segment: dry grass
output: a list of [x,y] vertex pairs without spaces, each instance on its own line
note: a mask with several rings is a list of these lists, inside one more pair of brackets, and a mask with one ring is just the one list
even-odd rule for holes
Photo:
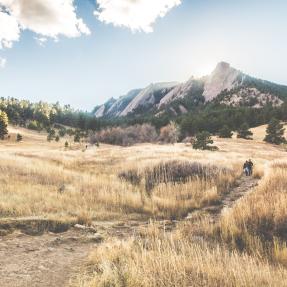
[[250,194],[242,199],[230,210],[224,214],[219,223],[218,229],[215,229],[224,241],[235,247],[253,254],[258,254],[279,263],[286,265],[287,261],[287,249],[285,241],[287,238],[287,227],[286,223],[287,219],[287,163],[281,161],[272,164],[258,187],[253,190]]
[[[283,149],[258,141],[248,141],[237,139],[215,139],[215,144],[219,147],[219,151],[195,151],[187,144],[163,145],[142,144],[124,148],[104,145],[99,148],[90,145],[84,153],[81,145],[74,145],[71,149],[65,150],[63,141],[59,143],[47,143],[45,135],[29,131],[12,128],[12,133],[20,132],[23,136],[23,142],[16,144],[14,134],[9,141],[0,142],[0,217],[28,217],[33,216],[51,218],[58,220],[72,220],[88,225],[94,220],[123,220],[133,218],[182,218],[191,210],[214,204],[220,200],[241,173],[242,163],[250,157],[255,163],[254,176],[260,178],[264,175],[259,187],[223,216],[218,226],[214,229],[206,218],[200,216],[189,226],[182,226],[173,234],[164,234],[153,225],[147,230],[143,230],[140,238],[126,238],[125,242],[113,241],[97,248],[91,258],[90,268],[93,272],[79,277],[76,285],[81,287],[122,286],[208,286],[287,286],[287,271],[280,265],[270,265],[278,262],[285,266],[287,259],[287,246],[282,239],[286,239],[287,201],[286,191],[287,177],[286,168],[287,154]],[[150,189],[147,189],[144,177],[138,179],[135,175],[146,175],[146,170],[153,170],[174,160],[183,165],[197,162],[201,166],[214,166],[220,170],[226,169],[231,172],[219,172],[215,177],[197,176],[187,176],[181,181],[172,173],[167,177],[160,175]],[[217,234],[218,242],[210,244],[197,237],[192,236],[191,227],[211,235]],[[230,244],[223,247],[221,240]],[[171,170],[181,170],[173,166]],[[270,166],[271,161],[277,162]]]
[[[241,171],[242,162],[250,157],[255,161],[256,167],[255,172],[258,177],[262,175],[266,162],[278,158],[286,157],[286,153],[275,147],[261,143],[234,139],[228,140],[216,139],[216,145],[220,147],[220,151],[215,152],[205,151],[195,151],[189,146],[183,144],[169,145],[154,145],[148,144],[132,146],[127,148],[103,145],[99,148],[91,146],[84,153],[80,145],[74,145],[71,150],[64,150],[64,139],[59,143],[47,143],[45,134],[10,127],[11,137],[9,141],[0,142],[0,179],[2,183],[0,189],[0,217],[25,216],[44,216],[58,218],[66,217],[77,218],[83,222],[83,214],[87,223],[92,219],[106,219],[131,217],[135,214],[145,217],[155,217],[178,218],[183,216],[189,211],[217,201],[239,175]],[[179,162],[190,163],[198,162],[204,166],[214,166],[231,170],[230,174],[223,174],[214,178],[187,178],[184,182],[160,183],[153,187],[151,194],[147,194],[144,184],[133,185],[118,177],[118,174],[131,170],[142,172],[157,166],[163,162],[169,162],[175,159]],[[23,142],[16,143],[14,137],[19,131],[23,136]]]
[[282,268],[276,268],[264,261],[258,258],[236,252],[231,252],[218,245],[210,246],[202,241],[192,242],[189,237],[185,237],[178,233],[172,236],[160,232],[155,227],[151,226],[150,232],[147,232],[147,237],[140,239],[133,239],[123,242],[119,241],[103,245],[97,248],[90,257],[89,270],[86,274],[79,277],[76,286],[81,287],[97,287],[112,286],[116,287],[123,286],[129,287],[138,286],[142,287],[193,286],[207,287],[258,286],[275,287],[286,286],[287,282],[287,271]]

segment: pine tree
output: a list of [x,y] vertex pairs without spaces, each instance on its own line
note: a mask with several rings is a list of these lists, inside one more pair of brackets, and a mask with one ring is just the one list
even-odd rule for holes
[[79,131],[77,131],[74,136],[74,142],[80,142],[81,140],[81,135]]
[[17,143],[18,142],[22,141],[23,138],[21,134],[18,133],[16,139]]
[[204,150],[208,150],[217,149],[214,147],[209,146],[209,144],[213,144],[213,139],[212,141],[211,134],[208,132],[204,131],[202,132],[197,134],[195,140],[193,144],[193,148],[196,149]]
[[237,138],[247,139],[248,140],[252,140],[253,133],[249,130],[249,127],[247,123],[243,123],[238,130]]
[[285,143],[287,142],[285,136],[284,138],[284,134],[285,130],[283,124],[281,124],[279,120],[274,118],[269,122],[267,129],[266,130],[266,135],[264,139],[266,142],[279,145],[280,144]]
[[68,148],[69,146],[69,144],[67,140],[65,143],[65,148]]
[[232,138],[232,136],[233,134],[231,129],[226,125],[225,125],[221,128],[223,129],[220,129],[219,133],[219,137],[222,138]]
[[55,141],[58,142],[59,142],[60,138],[58,134],[55,138]]
[[0,139],[3,140],[4,140],[6,134],[7,135],[8,133],[8,118],[6,113],[2,111],[0,111]]

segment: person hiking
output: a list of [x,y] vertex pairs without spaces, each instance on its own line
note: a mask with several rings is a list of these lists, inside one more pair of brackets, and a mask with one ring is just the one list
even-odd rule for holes
[[248,162],[249,175],[250,177],[253,173],[253,167],[254,165],[251,159],[249,159]]
[[246,176],[248,176],[250,172],[249,171],[249,162],[246,160],[243,166],[243,172],[244,172]]

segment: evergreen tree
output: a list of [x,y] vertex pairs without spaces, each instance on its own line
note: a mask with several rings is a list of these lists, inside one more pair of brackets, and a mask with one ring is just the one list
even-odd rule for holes
[[285,129],[284,128],[283,124],[281,124],[279,120],[274,118],[269,122],[267,129],[266,130],[266,135],[264,139],[266,142],[279,145],[280,144],[285,143],[287,142],[284,136]]
[[253,133],[249,130],[249,127],[247,123],[243,123],[245,124],[242,124],[238,130],[237,138],[247,139],[248,140],[252,140]]
[[232,138],[232,136],[233,134],[231,129],[226,125],[225,124],[222,128],[222,129],[219,130],[219,137],[222,138]]
[[80,142],[81,138],[81,136],[80,132],[77,131],[74,136],[74,142]]
[[55,141],[58,142],[59,142],[60,138],[58,134],[55,138]]
[[214,147],[209,146],[209,144],[213,144],[213,139],[212,141],[211,134],[208,132],[204,131],[202,132],[197,134],[195,140],[193,144],[193,148],[195,149],[206,150],[211,150],[216,148]]
[[51,129],[49,129],[48,132],[47,141],[49,141],[49,142],[55,138],[55,132],[56,134],[55,130]]
[[18,133],[16,137],[16,141],[18,142],[22,141],[23,138],[21,134]]
[[65,148],[68,148],[69,146],[69,144],[67,140],[65,143]]
[[8,118],[6,113],[2,111],[0,111],[0,139],[3,140],[4,140],[5,137],[8,133]]

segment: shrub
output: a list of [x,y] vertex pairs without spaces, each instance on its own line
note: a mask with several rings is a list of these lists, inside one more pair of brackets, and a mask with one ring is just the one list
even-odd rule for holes
[[138,143],[151,142],[155,142],[157,138],[157,134],[155,129],[152,125],[148,124],[141,125],[137,125],[131,126],[125,128],[121,127],[117,127],[106,129],[96,133],[90,137],[90,142],[93,144],[99,142],[116,145],[127,146]]
[[16,137],[16,141],[18,142],[22,141],[23,138],[21,134],[18,133]]
[[38,131],[42,129],[41,128],[38,122],[34,120],[32,121],[30,121],[27,127],[29,129]]
[[118,177],[121,179],[131,183],[131,184],[135,185],[139,185],[141,181],[142,177],[136,170],[127,170],[129,171],[124,171],[120,173],[119,173]]
[[148,168],[144,171],[145,181],[145,187],[148,192],[157,185],[161,183],[179,183],[177,182],[185,183],[193,178],[208,179],[212,178],[216,176],[221,172],[227,173],[228,172],[227,168],[226,170],[220,169],[215,166],[208,165],[204,165],[200,163],[184,161],[171,161],[169,162],[161,163],[153,167]]
[[175,123],[173,122],[168,125],[164,127],[161,128],[160,133],[159,140],[165,143],[171,143],[173,144],[177,142],[179,137],[179,132],[177,127]]

